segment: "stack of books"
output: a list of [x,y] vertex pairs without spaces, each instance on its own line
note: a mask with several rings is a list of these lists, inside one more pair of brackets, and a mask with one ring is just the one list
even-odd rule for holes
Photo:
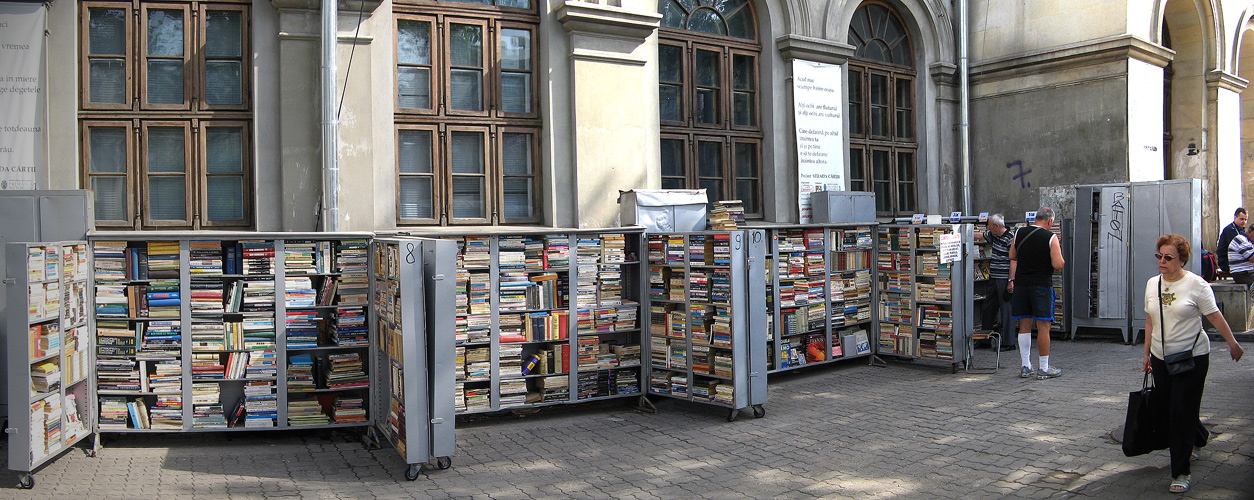
[[708,218],[711,230],[721,231],[726,230],[737,230],[739,226],[745,223],[743,203],[739,200],[715,201]]

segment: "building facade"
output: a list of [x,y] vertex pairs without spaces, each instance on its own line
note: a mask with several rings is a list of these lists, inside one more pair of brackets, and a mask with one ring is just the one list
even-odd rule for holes
[[[712,199],[741,199],[751,220],[798,222],[798,161],[792,75],[794,60],[840,65],[844,188],[876,192],[881,217],[962,210],[968,193],[973,211],[1017,213],[1037,207],[1039,187],[1194,177],[1204,179],[1204,239],[1211,243],[1236,206],[1254,204],[1254,103],[1243,92],[1253,71],[1254,38],[1247,42],[1254,2],[1207,0],[1050,1],[969,0],[967,54],[961,53],[959,4],[934,0],[626,0],[598,3],[579,0],[345,0],[338,3],[338,144],[340,229],[353,230],[489,225],[602,227],[616,224],[619,191],[643,188],[706,188]],[[47,53],[48,147],[40,187],[95,190],[97,229],[174,229],[313,230],[322,226],[320,2],[310,0],[58,1],[49,4]],[[962,123],[962,61],[969,66],[969,123]],[[963,125],[969,129],[969,169],[963,169]]]

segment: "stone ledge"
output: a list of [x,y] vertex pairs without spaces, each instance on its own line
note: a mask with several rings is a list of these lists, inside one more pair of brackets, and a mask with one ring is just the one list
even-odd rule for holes
[[557,18],[567,32],[574,34],[609,35],[638,40],[642,42],[656,31],[662,18],[660,14],[652,12],[643,12],[573,0],[569,0],[556,10]]
[[781,55],[785,60],[801,60],[832,64],[844,64],[854,55],[855,47],[843,43],[827,40],[790,34],[781,36],[775,40]]
[[1134,59],[1143,61],[1162,68],[1173,59],[1175,52],[1132,35],[1120,35],[993,59],[972,65],[970,69],[971,84],[1022,76],[1024,73],[1057,71],[1079,66],[1083,66],[1126,59]]

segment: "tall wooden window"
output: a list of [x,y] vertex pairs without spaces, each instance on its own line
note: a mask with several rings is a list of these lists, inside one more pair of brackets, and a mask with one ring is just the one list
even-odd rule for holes
[[537,55],[538,12],[531,0],[437,1],[398,0],[394,5],[396,40],[397,217],[400,224],[489,224],[539,223],[539,159],[540,117],[538,111]]
[[228,0],[219,2],[83,2],[80,11],[80,133],[84,185],[94,191],[97,226],[124,229],[227,227],[244,228],[252,226],[252,104],[250,100],[249,2]]
[[762,211],[760,95],[758,63],[761,50],[756,29],[758,20],[748,0],[659,0],[659,11],[663,16],[659,33],[659,89],[660,95],[662,188],[705,188],[711,201],[738,199],[742,201],[748,217],[762,217]]
[[849,62],[850,188],[859,191],[873,191],[876,195],[876,210],[879,215],[893,216],[917,212],[917,178],[916,155],[918,147],[915,131],[915,114],[913,54],[909,34],[899,16],[887,5],[876,2],[866,2],[856,10],[849,30],[848,43],[856,48],[855,55]]

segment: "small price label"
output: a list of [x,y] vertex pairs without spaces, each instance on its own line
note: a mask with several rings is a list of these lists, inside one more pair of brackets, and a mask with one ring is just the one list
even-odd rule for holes
[[958,211],[954,211],[956,212],[951,212],[950,218],[950,222],[954,224],[960,223],[962,216],[962,212]]
[[1027,211],[1029,212],[1025,212],[1025,220],[1030,224],[1035,222],[1036,215],[1036,211]]
[[915,224],[922,224],[925,220],[925,214],[919,213],[913,215],[912,219],[912,223]]
[[989,214],[988,212],[980,212],[978,221],[982,223],[984,223],[988,222]]

